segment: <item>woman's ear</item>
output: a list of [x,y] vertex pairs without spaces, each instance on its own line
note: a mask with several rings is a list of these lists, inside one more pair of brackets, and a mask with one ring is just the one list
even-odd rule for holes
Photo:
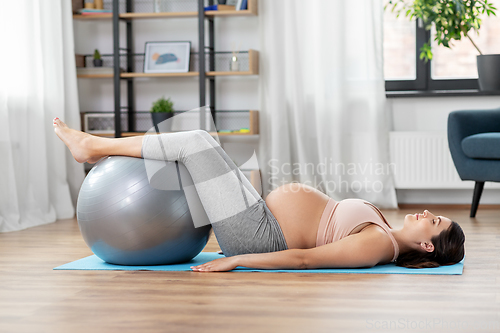
[[433,252],[434,250],[434,245],[430,242],[423,242],[419,244],[424,251],[429,252]]

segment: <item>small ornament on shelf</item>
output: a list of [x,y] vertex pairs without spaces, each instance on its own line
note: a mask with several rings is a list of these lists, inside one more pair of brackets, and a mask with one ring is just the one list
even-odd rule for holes
[[100,53],[97,48],[96,50],[95,48],[94,54],[93,63],[95,67],[102,67],[103,63],[103,61],[101,57]]
[[234,46],[234,42],[232,45],[233,51],[232,49],[232,54],[230,62],[230,71],[239,71],[240,66],[239,65],[239,61],[237,56],[239,52],[240,44],[238,44],[238,46],[235,50]]
[[100,10],[104,9],[103,0],[94,0],[94,3],[95,9],[102,9]]
[[89,9],[93,9],[95,8],[94,1],[95,0],[85,0],[84,8]]
[[162,12],[161,4],[162,0],[154,0],[154,10],[152,10],[156,13],[158,13]]
[[165,99],[165,97],[162,97],[154,102],[153,102],[152,106],[150,110],[152,117],[153,124],[157,132],[160,132],[160,130],[170,132],[171,128],[172,121],[166,121],[174,116],[173,100],[172,102],[170,98]]

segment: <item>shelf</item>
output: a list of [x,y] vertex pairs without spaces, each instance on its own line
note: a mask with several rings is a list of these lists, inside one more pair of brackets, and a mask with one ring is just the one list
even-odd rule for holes
[[179,18],[192,17],[196,17],[198,16],[198,12],[163,12],[159,13],[123,13],[119,15],[120,18],[125,19],[141,19],[162,18]]
[[[119,15],[120,19],[154,19],[163,18],[161,19],[170,18],[195,18],[198,16],[198,12],[164,12],[162,13],[123,13]],[[254,16],[257,14],[249,10],[242,10],[238,11],[206,11],[204,15],[213,17],[218,16],[225,17],[248,16]],[[98,15],[73,15],[73,19],[78,20],[108,19],[112,19],[112,14],[100,14]]]
[[88,15],[81,15],[77,14],[73,15],[73,19],[80,20],[86,20],[105,19],[112,19],[112,14],[111,13],[109,14]]
[[[240,76],[259,75],[259,68],[258,63],[259,55],[258,51],[250,49],[248,52],[248,70],[242,71],[210,71],[206,72],[206,76]],[[125,79],[132,78],[160,77],[194,77],[199,76],[199,72],[195,71],[189,71],[191,72],[175,73],[145,73],[141,72],[121,73],[120,77]],[[83,75],[84,74],[76,76],[79,78],[113,78],[113,74],[95,74],[89,75],[87,74]]]
[[112,74],[94,74],[90,75],[77,75],[77,78],[112,78],[115,76]]
[[[188,72],[184,73],[122,73],[120,78],[131,78],[152,77],[195,77],[199,76],[199,72]],[[228,72],[206,72],[206,76],[238,76],[257,75],[258,73],[251,71],[237,71],[239,72],[233,71]]]
[[119,76],[122,78],[131,78],[150,77],[195,77],[199,76],[199,72],[185,72],[183,73],[123,73]]
[[[210,24],[207,31],[210,42],[208,52],[203,47],[200,52],[191,52],[188,72],[178,73],[144,73],[144,54],[134,52],[132,41],[134,20],[147,19],[192,18],[200,20],[207,18],[212,23],[214,17],[242,17],[257,16],[257,10],[258,0],[248,0],[248,9],[239,11],[196,11],[203,6],[204,1],[196,0],[197,6],[177,6],[168,8],[177,11],[155,13],[153,7],[138,6],[134,7],[135,12],[126,12],[123,1],[112,0],[114,10],[117,2],[120,6],[118,12],[93,15],[73,15],[73,19],[86,21],[105,20],[113,24],[113,54],[107,55],[101,55],[103,60],[103,67],[110,67],[109,70],[79,70],[78,78],[100,79],[101,78],[114,79],[117,85],[119,80],[127,80],[128,84],[127,94],[129,107],[122,106],[120,89],[115,89],[114,94],[115,100],[114,111],[108,114],[98,116],[83,114],[85,126],[90,132],[97,131],[94,135],[110,137],[121,136],[126,137],[144,135],[151,127],[151,118],[139,113],[135,110],[134,83],[134,78],[152,78],[197,77],[204,80],[198,80],[201,88],[205,85],[204,79],[208,78],[212,83],[215,76],[242,76],[259,75],[259,54],[256,50],[239,51],[238,56],[239,66],[231,62],[232,52],[226,51],[215,51],[214,38],[214,26]],[[258,112],[249,110],[249,115],[228,116],[225,112],[212,114],[217,125],[214,129],[222,131],[209,134],[228,137],[257,137],[259,132]],[[119,48],[120,30],[119,21],[125,21],[127,27],[126,34],[127,46]],[[206,27],[203,23],[198,29],[198,39],[202,39],[201,48],[205,45],[206,36],[205,32]],[[92,67],[91,55],[83,55],[83,65],[79,59],[78,66]],[[174,130],[185,130],[191,128],[198,128],[197,122],[187,127],[184,123]],[[205,88],[199,90],[200,101],[204,101],[207,93]],[[225,129],[243,129],[248,129],[247,133],[223,131]],[[115,120],[121,124],[120,130],[110,132],[114,125]],[[215,93],[215,85],[210,84],[210,94]],[[120,72],[115,71],[112,75],[114,67],[120,68]],[[187,10],[182,13],[177,10]],[[236,68],[240,71],[230,71]],[[129,111],[123,113],[124,108]],[[105,9],[109,9],[109,0],[108,5]]]
[[[123,13],[119,15],[120,19],[144,19],[167,18],[193,18],[198,16],[198,11],[192,12],[171,12],[149,13]],[[257,0],[248,0],[248,10],[232,11],[205,11],[205,16],[214,17],[218,16],[223,17],[249,16],[253,16],[257,15]],[[80,20],[107,19],[112,19],[112,14],[97,14],[95,15],[73,15],[73,19]]]
[[234,71],[210,71],[205,74],[208,76],[222,76],[243,75],[258,75],[259,73],[259,67],[258,65],[259,55],[258,51],[249,48],[248,53],[248,71],[232,72]]
[[[190,72],[186,73],[122,73],[120,77],[123,78],[136,78],[169,77],[198,77],[198,72]],[[206,75],[209,76],[242,76],[255,75],[257,74],[249,71],[245,72],[207,72]],[[89,78],[93,79],[104,78],[113,78],[113,74],[107,74],[103,75],[77,75],[77,78]]]
[[[254,136],[259,134],[259,112],[255,110],[243,111],[249,116],[245,116],[246,120],[242,126],[241,121],[242,118],[236,117],[238,123],[240,124],[235,126],[234,121],[230,126],[228,122],[228,118],[221,118],[217,117],[222,123],[223,128],[248,128],[249,131],[245,133],[239,132],[228,132],[224,131],[220,132],[210,132],[211,135],[226,136]],[[111,112],[83,112],[81,115],[82,130],[86,130],[88,128],[103,128],[101,125],[96,125],[95,121],[100,122],[100,124],[108,125],[114,121],[114,114]],[[139,130],[138,132],[122,132],[122,137],[137,136],[146,134],[152,126],[150,112],[136,112],[134,123]],[[103,130],[95,131],[89,131],[86,132],[97,136],[114,137],[114,133],[113,129],[102,134]],[[216,111],[216,116],[221,114],[239,112],[237,111]],[[123,121],[127,118],[123,118],[126,112],[122,112],[122,127],[123,125]],[[145,128],[143,120],[147,120],[149,123]],[[156,133],[147,133],[151,135]],[[182,129],[186,130],[187,128]]]
[[[220,136],[254,136],[259,134],[245,133],[231,133],[221,132],[223,133],[215,132],[209,132],[210,135],[215,136],[215,135]],[[144,134],[153,135],[157,133],[154,133],[134,132],[122,132],[122,137],[128,137],[146,135]],[[102,137],[114,137],[114,133],[104,134],[92,134],[91,132],[92,135]],[[171,132],[174,133],[176,132]]]

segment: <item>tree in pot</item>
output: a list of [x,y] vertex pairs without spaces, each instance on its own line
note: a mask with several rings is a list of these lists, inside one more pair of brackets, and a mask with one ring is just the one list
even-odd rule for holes
[[95,49],[94,53],[93,64],[94,62],[94,67],[102,67],[103,63],[103,61],[99,52],[98,49]]
[[[496,54],[490,55],[484,55],[471,38],[471,30],[475,30],[478,35],[482,21],[480,17],[484,14],[488,16],[492,15],[496,16],[495,12],[497,9],[487,0],[395,0],[389,1],[385,8],[392,5],[392,11],[397,13],[398,17],[403,11],[410,20],[417,18],[422,20],[425,30],[431,30],[433,23],[437,32],[434,40],[439,44],[451,49],[451,40],[461,40],[462,36],[468,38],[480,54],[477,57],[477,63],[479,80],[479,86],[481,90],[489,91],[500,90],[500,55]],[[420,48],[420,59],[427,61],[433,58],[430,40]]]
[[153,124],[157,132],[160,132],[158,125],[161,123],[163,124],[161,126],[163,131],[170,131],[170,121],[164,122],[166,120],[170,118],[174,115],[173,103],[170,98],[166,99],[163,97],[153,103],[150,111],[152,116]]

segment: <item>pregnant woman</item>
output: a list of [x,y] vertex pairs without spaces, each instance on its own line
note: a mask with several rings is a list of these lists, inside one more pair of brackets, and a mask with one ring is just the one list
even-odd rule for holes
[[464,256],[464,233],[458,224],[443,216],[437,216],[426,210],[421,213],[405,215],[403,229],[392,229],[378,208],[366,201],[359,199],[348,199],[337,202],[314,188],[296,183],[281,186],[270,193],[264,201],[216,141],[206,131],[200,130],[122,138],[102,138],[72,129],[56,117],[53,123],[55,132],[70,150],[74,158],[79,162],[95,163],[105,156],[118,155],[140,158],[182,162],[190,173],[201,201],[213,228],[216,237],[225,257],[191,268],[198,272],[227,271],[240,266],[263,269],[347,268],[366,267],[393,262],[401,266],[415,268],[433,267],[458,263]]

